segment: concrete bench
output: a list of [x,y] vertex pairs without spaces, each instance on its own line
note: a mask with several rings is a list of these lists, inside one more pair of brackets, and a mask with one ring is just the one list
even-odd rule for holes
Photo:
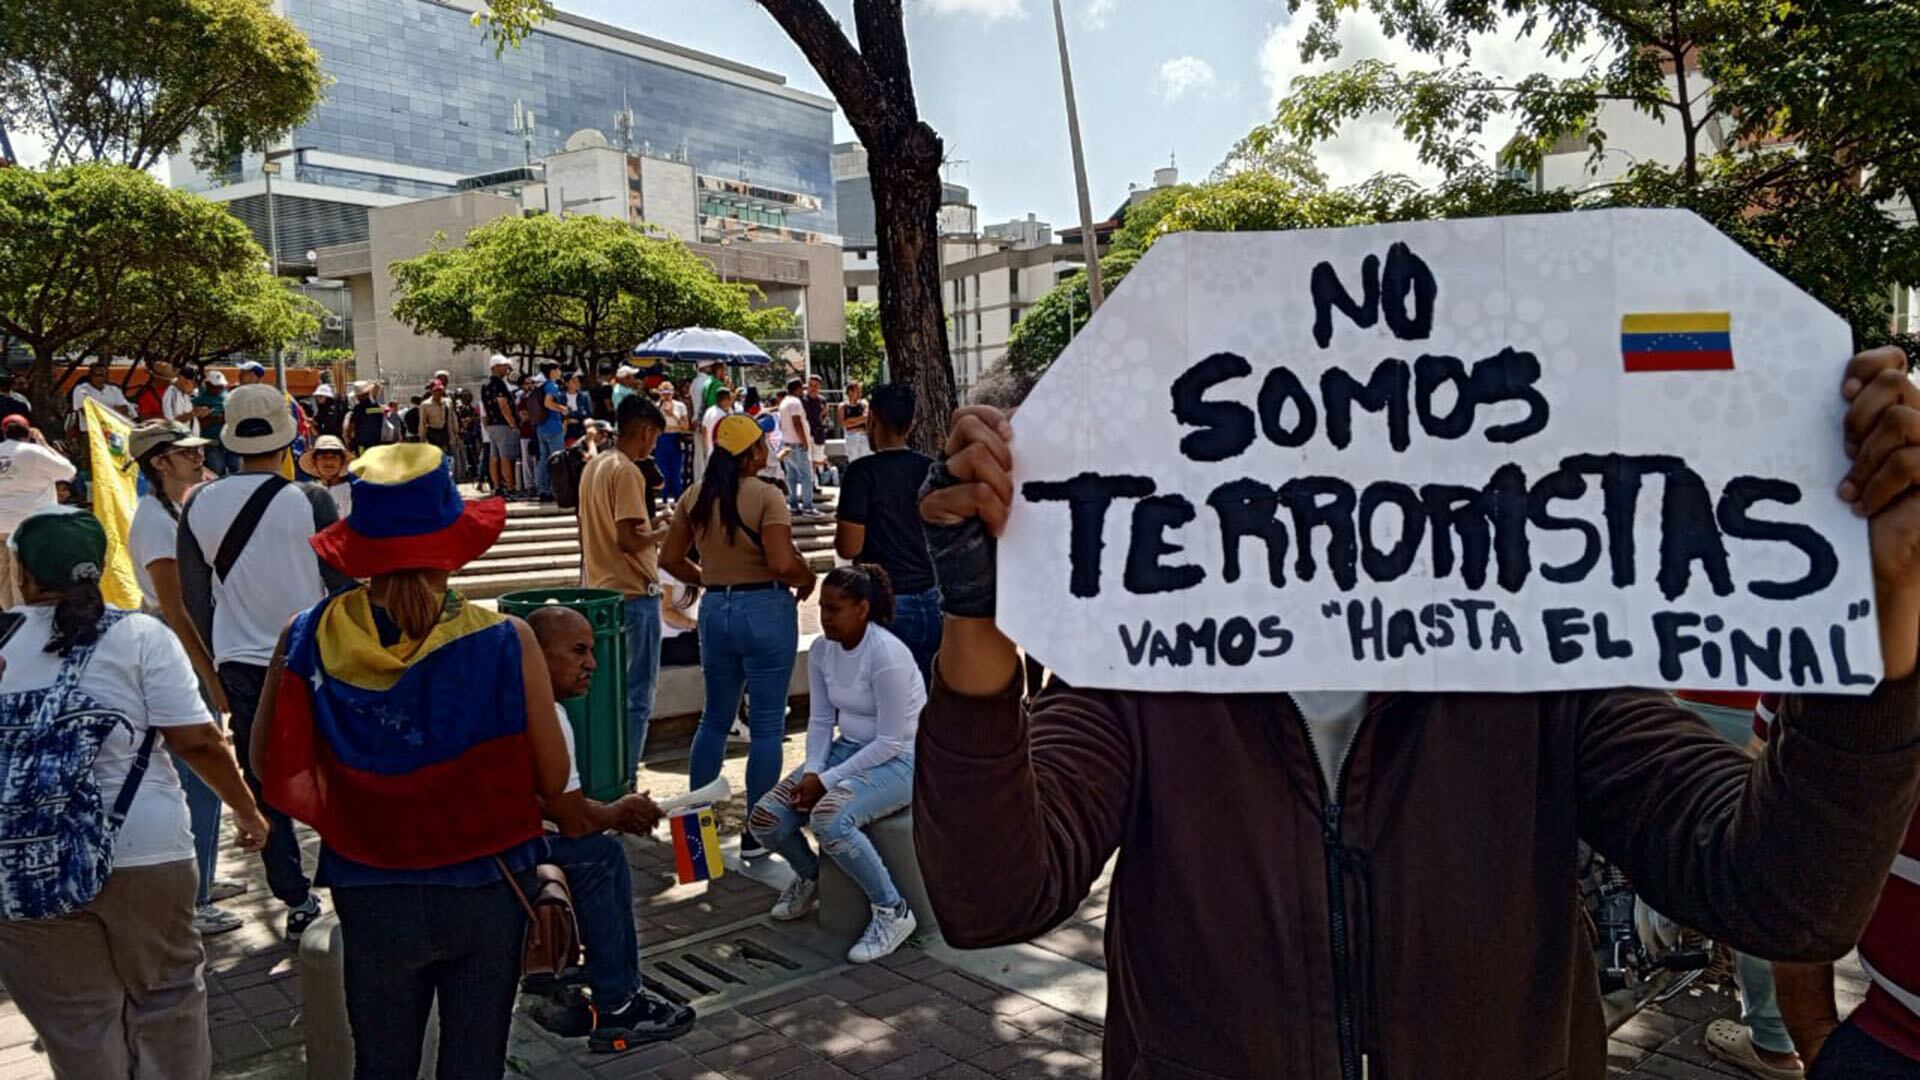
[[[865,830],[898,889],[915,915],[920,930],[937,932],[937,925],[920,870],[914,843],[912,811],[910,806],[869,824]],[[865,929],[871,917],[871,904],[864,891],[829,857],[822,855],[819,888],[819,917],[822,928],[851,944]]]

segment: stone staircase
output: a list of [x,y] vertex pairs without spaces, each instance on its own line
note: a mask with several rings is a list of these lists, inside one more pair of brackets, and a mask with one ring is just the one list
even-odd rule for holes
[[[575,514],[548,503],[509,503],[506,528],[496,545],[453,577],[450,585],[472,600],[490,599],[516,590],[573,587],[580,584],[581,556]],[[823,488],[817,492],[816,507],[828,516],[815,521],[794,523],[795,543],[817,574],[832,569],[837,488]]]

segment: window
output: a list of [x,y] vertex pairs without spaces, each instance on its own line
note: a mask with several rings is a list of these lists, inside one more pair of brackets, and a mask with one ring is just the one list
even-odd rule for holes
[[1022,310],[1016,307],[1010,309],[1010,326],[1018,324],[1022,314]]
[[1009,266],[1008,271],[1008,293],[1010,298],[1018,299],[1020,293],[1020,268]]
[[846,298],[848,302],[859,302],[859,291],[858,287],[848,287],[846,290]]

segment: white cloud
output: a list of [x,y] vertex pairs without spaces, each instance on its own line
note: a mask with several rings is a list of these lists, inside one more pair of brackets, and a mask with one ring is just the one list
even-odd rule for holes
[[1215,79],[1215,73],[1211,63],[1189,54],[1165,60],[1159,67],[1156,83],[1157,90],[1167,102],[1177,101],[1190,92],[1203,91],[1212,85]]
[[925,0],[927,8],[937,14],[976,16],[991,21],[1007,18],[1024,18],[1027,14],[1024,0]]
[[1098,30],[1105,28],[1117,4],[1117,0],[1087,0],[1080,10],[1080,18],[1083,24],[1091,29]]
[[[1360,59],[1382,59],[1404,69],[1432,69],[1441,65],[1431,57],[1415,52],[1403,41],[1388,38],[1373,15],[1344,11],[1337,35],[1342,50],[1332,62],[1317,60],[1309,65],[1301,63],[1300,46],[1312,20],[1302,15],[1271,29],[1259,52],[1259,68],[1274,107],[1289,93],[1293,78],[1342,68]],[[1438,171],[1419,162],[1415,148],[1387,116],[1377,114],[1346,123],[1339,136],[1315,146],[1317,161],[1334,183],[1356,182],[1381,172],[1399,172],[1427,182],[1439,179]],[[1563,61],[1547,55],[1535,40],[1518,37],[1518,21],[1509,20],[1496,32],[1473,36],[1471,62],[1476,69],[1509,79],[1536,72],[1558,77],[1575,74],[1587,65],[1578,59]],[[1480,140],[1490,162],[1494,149],[1512,135],[1513,125],[1496,118],[1487,124]]]

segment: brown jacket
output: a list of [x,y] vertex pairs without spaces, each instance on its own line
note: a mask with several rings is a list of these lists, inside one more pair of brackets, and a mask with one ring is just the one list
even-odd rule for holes
[[1119,852],[1105,936],[1110,985],[1104,1062],[1107,1077],[1360,1077],[1362,1054],[1368,1080],[1603,1078],[1607,1053],[1596,976],[1576,889],[1576,841],[1583,839],[1627,871],[1646,900],[1664,913],[1760,957],[1812,961],[1844,954],[1864,926],[1920,794],[1920,684],[1913,678],[1882,685],[1871,698],[1790,698],[1783,734],[1756,763],[1662,693],[1618,691],[1569,695],[1376,695],[1356,735],[1336,802],[1329,802],[1298,711],[1285,695],[1142,694],[1049,688],[1025,711],[1015,691],[969,699],[936,684],[919,730],[914,807],[920,857],[943,934],[958,947],[1026,941],[1071,915],[1114,852]]

